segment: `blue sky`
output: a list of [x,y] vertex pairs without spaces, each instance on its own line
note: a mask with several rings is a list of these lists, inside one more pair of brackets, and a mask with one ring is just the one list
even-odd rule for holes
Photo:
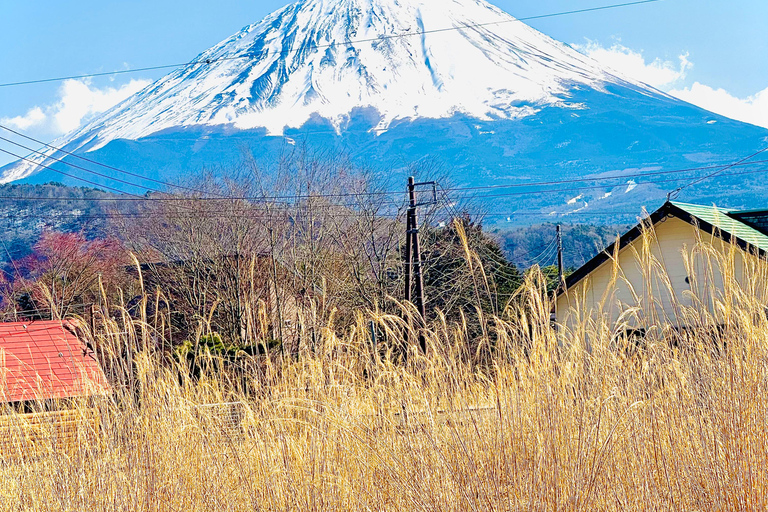
[[[572,44],[603,62],[672,94],[720,113],[768,127],[768,2],[762,0],[666,0],[658,3],[528,22],[535,28],[559,40]],[[197,54],[289,2],[277,0],[184,0],[134,0],[130,1],[82,0],[39,1],[0,0],[0,18],[3,22],[0,32],[0,83],[142,67],[188,61]],[[0,88],[0,120],[37,136],[52,139],[165,73],[157,71],[71,82]],[[613,0],[493,0],[495,4],[518,18],[617,3]]]

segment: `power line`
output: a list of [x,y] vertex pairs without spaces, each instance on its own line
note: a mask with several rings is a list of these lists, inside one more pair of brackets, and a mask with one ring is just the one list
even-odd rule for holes
[[[60,213],[27,213],[23,214],[11,213],[0,213],[0,219],[16,220],[39,219],[49,218],[55,220],[66,218],[71,218],[81,220],[104,220],[112,218],[157,219],[160,214],[156,212],[138,213],[122,213],[118,212],[99,214]],[[622,216],[639,215],[639,211],[611,210],[560,212],[553,212],[533,211],[524,211],[489,213],[485,212],[464,212],[468,215],[474,216],[497,217],[533,216],[540,217],[558,217],[599,215],[604,216]],[[183,214],[184,219],[232,219],[232,212],[221,211],[209,212],[191,211],[168,214],[164,217],[172,218]],[[295,217],[290,210],[277,210],[269,212],[237,212],[240,218],[284,218]],[[333,212],[322,214],[328,218],[359,218],[359,214],[355,212]],[[379,218],[395,220],[401,215],[392,213],[388,215],[380,215]]]
[[[28,213],[20,214],[12,213],[0,214],[0,219],[17,220],[40,219],[49,218],[53,220],[65,219],[88,220],[102,220],[123,218],[128,219],[156,219],[160,218],[164,221],[178,217],[182,217],[186,220],[219,219],[232,219],[235,213],[239,219],[275,219],[296,218],[292,211],[282,210],[274,211],[244,212],[227,212],[217,211],[212,212],[198,211],[191,211],[179,212],[163,215],[156,212],[137,212],[127,213],[115,212],[99,214],[63,213]],[[324,213],[323,218],[359,218],[359,214],[352,212],[345,213],[341,212]],[[393,213],[389,215],[381,215],[377,218],[393,220],[397,219],[398,215]]]
[[[28,147],[20,143],[12,141],[4,137],[0,136],[0,140],[8,142],[21,148],[43,156],[48,159],[50,159],[63,164],[106,179],[127,185],[136,188],[143,189],[149,192],[163,193],[163,191],[142,185],[115,177],[77,165],[59,158],[54,157]],[[23,160],[33,163],[35,162],[31,159],[22,157]],[[47,167],[55,172],[61,172],[55,170]]]
[[[114,203],[182,203],[186,205],[200,202],[223,201],[276,202],[281,205],[300,207],[300,203],[295,202],[299,200],[337,198],[339,194],[319,194],[303,195],[291,196],[223,196],[214,198],[206,197],[145,197],[141,196],[131,197],[53,197],[31,196],[0,196],[0,201],[30,201],[53,202]],[[447,200],[451,202],[474,199],[491,199],[511,197],[529,196],[543,194],[557,194],[574,193],[589,190],[603,190],[609,187],[615,187],[620,185],[598,185],[594,186],[560,189],[545,189],[478,196],[470,195],[463,195]],[[330,203],[303,207],[313,209],[340,208],[344,207],[353,208],[361,203]],[[683,181],[690,178],[675,178],[673,179],[634,183],[637,187]],[[767,168],[733,173],[721,174],[721,176],[740,176],[768,172]],[[398,207],[403,205],[395,201],[389,200],[380,205]],[[399,192],[388,192],[385,194],[398,195],[403,194]],[[454,217],[461,213],[453,208]],[[282,199],[292,199],[294,202],[278,201]],[[451,190],[466,190],[461,188],[454,188]],[[364,197],[367,193],[359,193]],[[448,201],[443,206],[449,206]]]
[[[522,254],[517,254],[513,250],[513,255],[517,258],[524,258],[528,261],[533,261],[537,259],[544,251],[536,256],[528,258],[533,253],[534,249],[530,249],[532,250],[523,251]],[[545,245],[545,250],[556,244],[558,238],[553,237],[548,244]]]
[[[658,2],[663,0],[642,0],[630,2],[580,9],[519,18],[514,18],[493,22],[473,24],[464,24],[457,26],[430,30],[410,31],[400,34],[382,35],[375,38],[369,38],[313,45],[299,49],[295,48],[289,48],[276,53],[276,55],[282,57],[298,51],[303,51],[328,48],[409,37],[440,33],[459,30],[484,27],[570,15],[614,9]],[[274,53],[267,50],[253,54],[237,56],[208,58],[181,63],[145,67],[128,70],[118,70],[110,72],[103,72],[14,82],[2,83],[0,87],[7,87],[55,82],[59,81],[117,75],[184,67],[188,68],[201,65],[209,65],[216,62],[224,61],[262,58]]]
[[733,167],[742,164],[756,156],[768,151],[768,147],[766,147],[746,157],[733,164],[728,165],[717,171],[685,185],[678,188],[669,194],[669,197],[676,197],[683,190],[691,186],[694,186],[702,182],[712,178]]
[[[328,198],[333,197],[359,197],[397,195],[404,193],[400,191],[393,191],[391,192],[369,192],[326,194],[305,194],[266,197],[241,197],[223,196],[216,198],[207,197],[195,198],[197,200],[261,200],[284,199],[290,200],[301,199],[308,199],[322,197]],[[52,160],[103,178],[121,183],[150,192],[165,194],[166,192],[111,176],[47,155],[16,142],[0,137],[0,139],[30,151],[41,154]],[[122,190],[100,184],[54,168],[48,165],[36,162],[31,159],[0,148],[0,151],[16,158],[74,179],[102,188],[108,189],[119,194],[125,194]],[[98,200],[105,200],[116,201],[120,200],[131,201],[152,201],[169,200],[188,201],[192,198],[177,197],[173,198],[152,198],[142,197],[135,194],[126,194],[134,197],[128,198],[103,198]],[[90,159],[90,162],[102,165]],[[147,179],[138,175],[143,179]]]
[[[121,195],[125,194],[132,197],[79,199],[71,198],[35,198],[33,199],[47,201],[54,200],[103,201],[101,200],[141,202],[148,201],[177,201],[182,202],[209,201],[256,200],[261,201],[279,199],[286,199],[291,200],[336,197],[362,197],[378,195],[388,195],[392,193],[378,193],[374,192],[333,194],[313,194],[276,197],[239,197],[223,196],[215,198],[206,197],[200,198],[178,197],[164,197],[156,198],[144,197],[134,194],[126,193],[119,189],[98,183],[44,164],[38,163],[28,158],[0,148],[0,151],[21,160],[26,161],[57,173],[89,184],[96,187],[104,188]],[[150,192],[165,194],[163,191],[149,187],[140,185],[118,178],[113,178],[108,175],[53,157],[47,157],[66,165],[109,180],[116,181],[137,188],[142,188]],[[13,143],[26,149],[26,147],[17,143]],[[30,196],[27,200],[33,200]],[[1,137],[2,140],[8,140]]]
[[[176,196],[168,197],[145,197],[141,196],[96,198],[73,198],[0,196],[0,199],[13,200],[70,201],[75,200],[102,202],[135,202],[204,201],[239,200],[246,201],[287,200],[326,198],[393,196],[403,195],[402,191],[385,191],[354,192],[346,193],[317,193],[269,196],[249,196],[187,197]],[[693,172],[701,170],[718,169],[718,173],[727,169],[722,165],[690,168],[635,174],[616,175],[603,177],[579,178],[566,180],[546,181],[504,185],[472,186],[443,188],[445,192],[452,191],[458,192],[540,187],[553,185],[607,181],[619,179],[640,179],[644,177]],[[492,198],[543,193],[569,192],[582,190],[601,189],[611,186],[618,186],[626,183],[613,185],[609,184],[565,189],[547,189],[490,195],[484,195],[483,198]],[[727,165],[727,168],[750,166],[768,162],[768,160],[757,160],[752,162],[741,162]],[[636,183],[637,186],[687,180],[692,178],[678,178],[676,179]],[[765,172],[765,168],[741,173],[729,173],[728,176],[733,176]],[[162,194],[166,192],[123,181],[133,186]],[[35,165],[52,170],[70,177],[74,176],[56,170],[48,166],[31,161]],[[469,199],[475,196],[462,196],[456,199]],[[67,162],[53,158],[55,160],[66,165],[72,165]],[[124,191],[117,189],[111,189],[122,195]],[[108,175],[97,173],[97,175],[110,179]],[[98,187],[107,187],[84,180]],[[23,159],[17,155],[6,151],[10,155]],[[197,192],[198,189],[186,188]],[[15,143],[25,149],[25,146]],[[199,190],[202,194],[207,192]]]
[[[16,158],[50,170],[57,173],[89,184],[96,187],[107,189],[119,194],[126,194],[122,190],[95,182],[54,168],[43,164],[38,163],[30,159],[16,154],[7,150],[0,148],[0,152],[7,154]],[[105,175],[100,175],[109,179],[113,179]],[[128,194],[137,197],[141,197],[134,194]],[[75,164],[67,164],[71,166]]]
[[513,250],[511,254],[515,259],[524,261],[526,266],[532,266],[533,264],[540,263],[549,259],[552,255],[552,251],[557,249],[557,238],[553,237],[551,241],[535,256],[530,257],[534,250],[533,248],[520,254],[517,253]]
[[[604,181],[620,179],[640,179],[645,177],[692,172],[704,170],[719,169],[728,164],[705,166],[663,171],[656,171],[633,174],[612,175],[600,177],[589,177],[524,183],[463,187],[446,188],[445,191],[457,191],[503,189],[512,188],[519,188],[577,183]],[[760,163],[768,163],[768,160],[762,160],[746,163],[743,160],[734,164],[730,164],[728,168],[739,166],[745,166],[754,165]]]
[[[768,160],[762,160],[751,162],[747,162],[751,157],[723,168],[724,164],[663,171],[579,178],[499,185],[469,186],[445,188],[446,191],[476,191],[497,189],[538,187],[565,184],[608,181],[619,179],[641,179],[645,177],[693,172],[703,170],[718,169],[718,173],[730,168],[738,166],[747,166],[768,162]],[[22,137],[87,162],[148,181],[167,186],[203,194],[210,193],[205,191],[150,178],[98,162],[67,151],[59,147],[38,140],[4,126],[0,124],[1,128]],[[403,191],[377,191],[373,192],[333,194],[308,194],[304,196],[248,197],[242,197],[220,196],[221,199],[259,200],[276,199],[293,200],[312,197],[352,197],[401,195]],[[113,180],[134,187],[154,192],[165,193],[162,191],[117,178],[82,167],[54,157],[3,137],[0,139],[58,162],[104,178]],[[31,163],[71,177],[73,176],[28,159],[25,160]],[[175,200],[176,198],[138,198],[129,200]],[[528,195],[528,192],[521,194],[506,194],[492,197],[503,197],[507,195]],[[117,198],[103,198],[99,200],[117,201]],[[17,158],[25,159],[14,154],[6,152]],[[80,179],[92,185],[93,182]],[[591,188],[596,189],[605,187],[597,186]],[[214,199],[206,196],[206,200]],[[111,189],[121,192],[117,189]]]
[[[18,136],[78,159],[93,164],[150,182],[182,190],[206,194],[207,192],[192,188],[180,185],[158,180],[144,176],[140,174],[127,171],[105,164],[96,161],[52,145],[44,142],[0,124],[0,128],[12,133]],[[29,148],[23,145],[3,137],[0,137],[0,139],[48,158],[54,157],[47,155],[42,152]],[[56,160],[66,164],[66,162],[54,158]]]
[[[87,183],[93,186],[110,190],[119,194],[124,194],[124,192],[116,188],[106,185],[102,185],[98,183],[64,171],[42,164],[37,163],[28,158],[16,154],[0,148],[0,152],[13,156],[21,160],[29,162],[65,176]],[[51,157],[48,157],[70,166],[98,176],[103,177],[109,180],[115,181],[139,188],[144,188],[149,192],[164,193],[158,190],[147,187],[143,187],[118,178],[113,178],[105,174],[90,170],[80,166]],[[138,198],[142,198],[138,194],[126,194]]]
[[[672,178],[674,179],[648,181],[630,184],[625,183],[610,185],[601,185],[563,189],[554,189],[516,192],[476,196],[462,196],[458,199],[464,199],[477,198],[486,199],[543,194],[572,193],[588,190],[604,190],[610,187],[614,188],[619,187],[635,185],[637,187],[648,185],[658,185],[667,183],[671,183],[689,180],[691,178]],[[767,168],[761,168],[755,170],[740,172],[723,174],[722,176],[738,176],[768,172]]]

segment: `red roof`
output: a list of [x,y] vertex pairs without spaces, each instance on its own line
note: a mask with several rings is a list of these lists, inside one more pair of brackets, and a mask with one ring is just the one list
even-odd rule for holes
[[92,351],[67,328],[65,323],[58,321],[37,321],[31,322],[0,323],[0,402],[16,402],[34,400],[65,398],[105,394],[109,388],[104,374]]

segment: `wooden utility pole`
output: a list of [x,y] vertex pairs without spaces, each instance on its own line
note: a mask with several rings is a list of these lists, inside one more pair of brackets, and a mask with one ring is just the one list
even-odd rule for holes
[[374,357],[374,362],[378,356],[378,342],[375,323],[372,319],[369,324],[369,328],[371,339],[373,353]]
[[[409,206],[407,211],[406,226],[405,269],[405,302],[411,302],[412,298],[412,259],[413,261],[412,250],[413,247],[412,240],[413,235],[412,210]],[[410,182],[413,178],[409,182],[409,188],[410,186]]]
[[557,330],[557,301],[558,295],[564,288],[564,272],[563,255],[562,232],[561,225],[557,224],[556,229],[557,260],[558,272],[557,283],[552,298],[552,306],[550,318],[551,325]]
[[[423,322],[426,320],[426,304],[420,244],[417,207],[436,203],[436,182],[416,183],[414,177],[409,177],[408,182],[409,207],[407,213],[406,231],[405,294],[405,300],[414,302]],[[432,200],[425,203],[417,203],[416,192],[416,187],[422,185],[432,185]],[[426,352],[426,338],[420,333],[419,342],[422,352]],[[414,297],[412,293],[413,281],[415,281],[416,292]]]
[[273,284],[277,314],[278,334],[280,339],[281,353],[284,357],[285,353],[285,341],[283,335],[283,318],[279,292],[278,289],[278,281],[277,268],[275,254],[275,243],[273,230],[270,226],[269,231],[271,255],[271,260],[273,269]]
[[556,231],[557,241],[557,253],[558,275],[558,281],[557,292],[561,291],[562,288],[564,288],[564,268],[563,249],[562,234],[561,225],[557,225]]
[[408,181],[409,197],[409,213],[411,225],[411,239],[413,246],[413,277],[415,281],[416,289],[416,305],[422,318],[426,318],[426,307],[425,302],[421,260],[417,207],[416,199],[415,182],[414,177],[410,177]]

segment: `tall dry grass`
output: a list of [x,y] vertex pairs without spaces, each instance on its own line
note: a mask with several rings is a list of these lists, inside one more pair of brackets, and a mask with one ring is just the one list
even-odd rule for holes
[[[34,454],[14,459],[7,448],[1,472],[0,510],[124,511],[357,510],[533,510],[540,511],[646,510],[711,511],[768,509],[768,398],[768,324],[762,299],[768,278],[764,263],[758,263],[745,281],[734,271],[723,273],[726,285],[686,309],[684,330],[655,329],[643,340],[622,335],[621,329],[593,316],[571,331],[556,331],[549,324],[551,306],[535,273],[499,317],[485,317],[484,341],[468,344],[467,326],[439,320],[422,331],[430,347],[426,356],[416,352],[418,334],[408,306],[399,317],[361,312],[353,326],[327,326],[318,337],[316,346],[296,357],[275,355],[253,358],[236,370],[214,357],[200,356],[200,373],[193,378],[188,368],[147,349],[146,337],[159,337],[144,320],[128,320],[129,329],[115,323],[96,340],[115,355],[110,371],[116,386],[113,394],[95,405],[99,422],[81,422],[78,440],[64,447],[40,442]],[[728,255],[706,253],[722,269],[731,265]],[[372,351],[369,321],[375,321],[380,350]],[[18,433],[23,432],[22,418],[9,412],[6,416]],[[403,363],[399,342],[411,339],[408,356]],[[23,449],[25,440],[18,434],[11,442]]]

